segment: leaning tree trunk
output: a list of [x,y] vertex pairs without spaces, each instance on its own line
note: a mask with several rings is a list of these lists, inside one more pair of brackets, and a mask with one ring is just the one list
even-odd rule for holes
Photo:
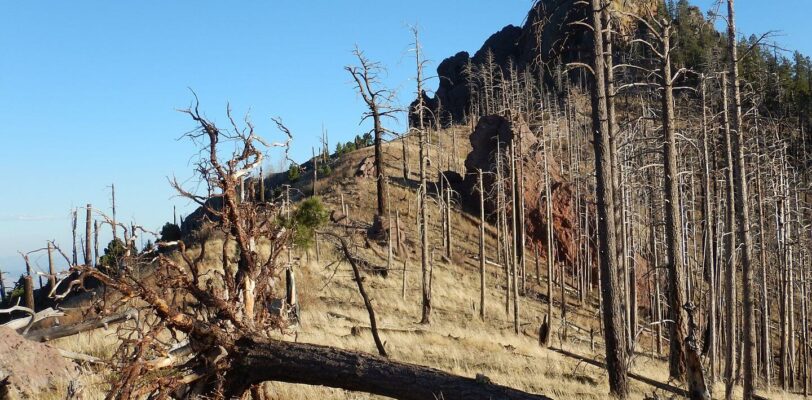
[[269,339],[255,339],[246,337],[236,342],[233,349],[231,368],[226,375],[225,395],[229,398],[241,395],[253,385],[267,381],[276,381],[300,384],[318,385],[363,392],[404,400],[420,400],[441,398],[447,400],[480,400],[500,399],[513,400],[550,399],[546,396],[531,394],[491,383],[487,377],[468,378],[454,375],[433,368],[392,361],[380,357],[358,352],[305,343],[286,342]]

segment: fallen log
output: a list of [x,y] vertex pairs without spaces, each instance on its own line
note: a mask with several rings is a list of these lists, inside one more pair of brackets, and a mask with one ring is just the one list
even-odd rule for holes
[[26,339],[38,342],[44,342],[78,334],[84,332],[93,330],[115,324],[127,321],[136,317],[136,313],[133,309],[126,312],[98,319],[82,322],[77,324],[53,327],[30,332],[23,335]]
[[[687,390],[671,385],[634,373],[628,372],[628,377],[639,381],[654,387],[683,397],[688,399],[689,395]],[[587,357],[558,348],[550,347],[549,349],[563,355],[597,367],[602,369],[606,368],[605,364]]]
[[234,395],[239,396],[253,385],[268,381],[276,381],[299,384],[318,385],[379,395],[402,400],[420,400],[440,398],[447,400],[546,400],[551,398],[491,383],[487,377],[479,375],[475,378],[462,377],[429,367],[395,361],[365,353],[310,344],[264,339],[243,338],[236,342],[231,355],[232,367],[227,373],[227,396]]
[[17,331],[30,328],[34,323],[48,318],[64,316],[62,311],[49,308],[36,313],[32,309],[17,305],[10,308],[0,310],[0,314],[5,313],[10,313],[16,311],[27,312],[29,316],[12,320],[4,324],[0,325]]
[[[423,335],[429,332],[421,329],[405,329],[395,328],[377,327],[377,330],[384,332],[411,334]],[[363,331],[371,331],[372,328],[370,326],[356,325],[351,327],[351,335],[356,336],[360,335]]]
[[85,354],[57,348],[58,353],[63,357],[71,360],[90,363],[100,363],[103,361],[97,357],[92,356]]

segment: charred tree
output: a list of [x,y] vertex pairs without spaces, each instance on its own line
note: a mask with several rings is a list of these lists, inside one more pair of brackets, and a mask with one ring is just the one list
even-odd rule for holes
[[387,132],[383,125],[383,118],[393,118],[398,110],[392,106],[394,92],[381,88],[380,75],[384,70],[380,63],[369,60],[357,46],[353,53],[358,60],[359,66],[348,66],[344,68],[351,75],[355,83],[356,89],[369,110],[364,115],[361,122],[371,119],[373,124],[374,144],[374,158],[377,195],[377,217],[382,220],[388,215],[388,206],[385,194],[385,174],[382,145],[384,136]]
[[628,384],[626,358],[626,349],[623,324],[621,317],[620,294],[616,275],[617,267],[615,227],[615,219],[612,210],[614,203],[613,181],[614,177],[611,157],[606,89],[602,15],[603,4],[602,0],[590,0],[593,43],[591,58],[593,79],[591,91],[593,142],[595,161],[596,187],[596,195],[598,215],[598,230],[600,258],[602,310],[606,351],[606,362],[611,394],[624,399],[628,394]]

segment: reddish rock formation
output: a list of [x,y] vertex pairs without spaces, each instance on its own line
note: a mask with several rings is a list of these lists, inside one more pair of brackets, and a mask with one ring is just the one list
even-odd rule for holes
[[[527,240],[529,246],[538,245],[541,257],[546,257],[546,207],[548,203],[545,198],[543,159],[538,140],[521,118],[510,119],[500,116],[481,117],[470,139],[473,149],[466,159],[466,178],[462,185],[461,193],[471,195],[467,202],[475,208],[478,201],[476,169],[481,169],[485,172],[484,183],[486,193],[494,193],[496,156],[498,142],[500,154],[505,154],[511,143],[521,135],[524,154],[525,196]],[[574,187],[557,173],[558,165],[550,158],[548,168],[551,184],[553,226],[557,260],[571,265],[575,263],[583,232],[578,220]],[[495,210],[495,196],[489,196],[486,206],[486,213],[493,214]],[[590,227],[590,238],[591,254],[595,254],[594,229]],[[581,195],[581,204],[592,204],[587,198]],[[509,185],[504,188],[509,192]]]

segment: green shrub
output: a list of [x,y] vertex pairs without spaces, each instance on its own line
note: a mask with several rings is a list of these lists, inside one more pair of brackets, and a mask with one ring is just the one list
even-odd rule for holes
[[118,270],[118,264],[120,259],[123,258],[126,253],[126,247],[124,243],[121,239],[115,238],[109,242],[107,246],[104,250],[104,254],[99,258],[99,265],[110,272]]
[[287,219],[282,219],[283,226],[294,231],[293,238],[295,244],[303,248],[308,248],[313,242],[315,231],[326,223],[328,219],[328,212],[319,198],[312,197],[301,202],[295,212]]
[[329,164],[323,163],[318,165],[318,175],[321,177],[329,176],[332,171],[332,170]]
[[288,175],[288,181],[293,182],[298,181],[301,175],[300,168],[298,164],[292,163],[289,168]]

